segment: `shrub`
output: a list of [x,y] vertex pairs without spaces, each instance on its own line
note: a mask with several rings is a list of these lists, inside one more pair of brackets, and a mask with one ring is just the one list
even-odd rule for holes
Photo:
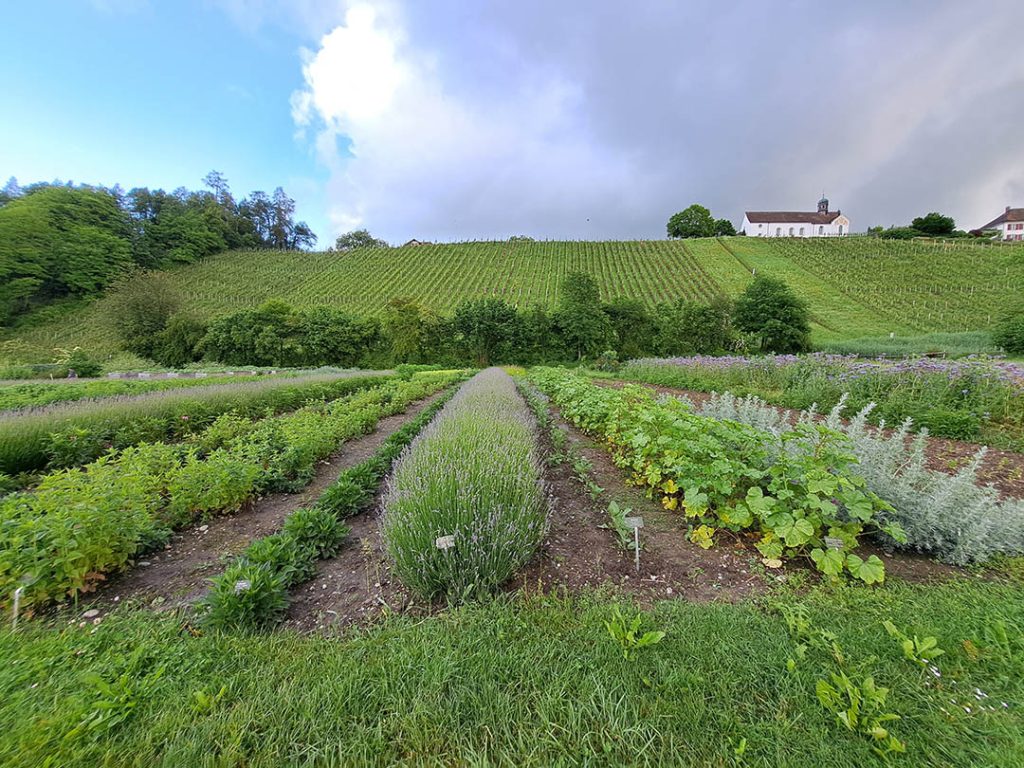
[[317,552],[315,548],[301,544],[295,537],[284,531],[278,533],[258,539],[248,546],[241,556],[241,560],[249,564],[263,567],[277,574],[281,579],[285,586],[289,587],[309,579],[316,571]]
[[231,566],[220,576],[213,580],[211,589],[206,598],[207,622],[216,627],[240,629],[269,627],[281,620],[287,609],[287,588],[281,575],[266,566],[240,561]]
[[206,326],[200,321],[187,315],[179,314],[171,317],[161,332],[157,335],[152,350],[152,358],[161,365],[172,368],[180,368],[201,359],[200,343],[206,332]]
[[107,314],[112,320],[116,332],[124,349],[144,357],[153,357],[161,333],[167,326],[170,319],[180,306],[180,297],[167,275],[157,272],[143,272],[121,279],[111,288]]
[[[527,406],[518,396],[509,376],[497,369],[489,369],[476,376],[441,411],[434,422],[415,439],[396,464],[387,484],[382,530],[386,548],[398,574],[407,586],[428,599],[442,594],[456,600],[495,590],[530,558],[546,530],[546,508],[534,428]],[[439,536],[454,536],[454,547],[439,550],[434,544]]]
[[[979,484],[976,475],[985,449],[980,449],[973,462],[952,475],[928,469],[925,453],[926,431],[909,442],[910,420],[890,434],[866,426],[871,406],[866,407],[846,424],[840,419],[846,403],[840,402],[829,414],[826,423],[830,428],[842,431],[851,441],[852,450],[858,461],[857,472],[864,478],[868,488],[889,502],[892,508],[883,512],[883,517],[898,524],[905,533],[905,542],[890,540],[891,544],[930,554],[944,561],[959,565],[986,561],[996,554],[1019,555],[1024,553],[1024,500],[1002,499],[993,487]],[[713,418],[733,420],[782,435],[794,429],[789,417],[756,397],[737,398],[729,393],[714,395],[696,410]],[[800,419],[806,423],[815,417],[809,410]]]
[[298,545],[313,552],[317,558],[332,557],[340,548],[341,544],[349,533],[348,527],[341,523],[337,517],[326,509],[319,507],[298,509],[286,519],[282,531],[296,541]]
[[754,334],[759,338],[761,351],[787,353],[804,351],[810,348],[809,310],[806,302],[796,296],[784,281],[764,276],[757,276],[747,287],[741,296],[736,300],[733,319],[738,330]]
[[1007,314],[1000,322],[992,334],[994,343],[1010,354],[1019,355],[1024,355],[1024,308]]

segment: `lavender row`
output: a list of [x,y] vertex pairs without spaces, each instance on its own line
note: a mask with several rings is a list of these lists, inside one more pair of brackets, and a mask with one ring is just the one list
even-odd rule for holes
[[387,550],[401,581],[424,598],[462,599],[494,591],[530,559],[546,532],[547,512],[535,423],[509,375],[498,369],[488,369],[475,376],[445,407],[434,420],[401,455],[387,483],[382,531]]

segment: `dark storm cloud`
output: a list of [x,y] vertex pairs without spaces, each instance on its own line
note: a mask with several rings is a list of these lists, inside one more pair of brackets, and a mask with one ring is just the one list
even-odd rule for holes
[[[951,2],[774,3],[568,2],[467,3],[446,1],[380,7],[376,25],[394,45],[395,62],[406,78],[385,110],[368,118],[350,115],[344,107],[308,110],[304,118],[312,125],[326,119],[333,135],[351,135],[355,158],[331,158],[332,139],[320,137],[335,172],[331,190],[336,226],[362,223],[390,237],[472,238],[524,233],[542,237],[661,237],[669,214],[697,200],[738,224],[744,209],[809,209],[823,190],[860,228],[902,222],[933,208],[953,214],[965,228],[980,225],[1011,203],[1024,205],[1024,59],[1007,27],[1018,4],[1009,0],[970,4]],[[336,77],[307,78],[308,93],[322,96],[367,72],[338,72]]]

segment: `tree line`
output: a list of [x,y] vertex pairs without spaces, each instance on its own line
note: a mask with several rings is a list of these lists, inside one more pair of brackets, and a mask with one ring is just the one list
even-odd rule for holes
[[316,237],[305,222],[295,221],[295,202],[279,186],[271,195],[259,190],[242,199],[235,199],[223,174],[213,171],[204,178],[205,190],[179,189],[169,192],[141,187],[125,192],[122,188],[42,182],[22,187],[12,177],[0,192],[0,325],[30,310],[60,298],[89,296],[100,292],[122,275],[134,269],[160,269],[177,264],[193,262],[227,249],[303,249],[315,245]]
[[390,299],[380,318],[363,318],[329,307],[298,309],[275,299],[260,306],[203,321],[188,315],[167,276],[156,272],[122,282],[111,291],[110,315],[125,349],[166,366],[178,367],[204,359],[226,364],[286,367],[320,366],[384,367],[405,363],[429,363],[476,366],[594,361],[606,363],[653,355],[719,354],[734,351],[797,352],[809,349],[808,307],[781,281],[760,275],[734,303],[723,297],[709,304],[680,300],[649,308],[636,299],[620,298],[602,303],[597,283],[590,275],[571,272],[560,286],[559,302],[552,310],[536,305],[522,310],[497,297],[463,300],[450,316],[442,316],[408,296]]

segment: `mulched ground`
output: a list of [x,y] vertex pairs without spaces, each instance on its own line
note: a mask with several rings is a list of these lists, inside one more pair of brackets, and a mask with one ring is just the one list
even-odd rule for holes
[[139,561],[133,569],[115,577],[97,593],[84,601],[85,608],[103,611],[129,600],[163,610],[174,609],[197,602],[207,591],[208,580],[220,572],[228,561],[256,539],[276,532],[290,512],[316,500],[326,487],[336,479],[341,471],[372,456],[388,436],[413,419],[440,396],[440,392],[410,406],[404,413],[382,418],[372,433],[346,442],[334,456],[320,463],[312,482],[299,493],[272,494],[253,501],[232,515],[215,517],[203,524],[176,533],[163,552],[154,553]]
[[[978,471],[977,477],[983,483],[991,484],[1005,497],[1024,498],[1024,454],[989,448]],[[927,466],[931,469],[949,474],[954,474],[969,463],[977,453],[981,445],[974,443],[930,436],[926,443]],[[687,397],[699,406],[711,397],[708,393],[621,380],[594,380],[594,384],[619,388],[628,384],[643,386],[659,393]],[[777,412],[786,414],[793,422],[798,418],[800,411],[776,407]]]

